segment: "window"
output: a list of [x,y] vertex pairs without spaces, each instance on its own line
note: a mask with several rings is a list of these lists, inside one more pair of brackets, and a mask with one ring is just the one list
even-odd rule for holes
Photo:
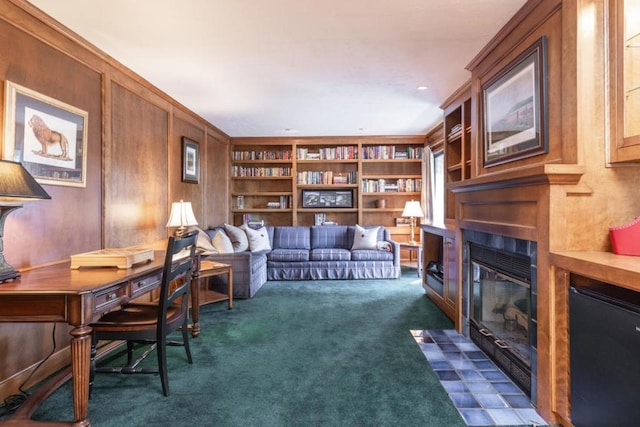
[[444,223],[445,203],[445,184],[444,161],[444,152],[442,151],[433,154],[432,180],[433,210],[433,217],[432,219],[433,223]]

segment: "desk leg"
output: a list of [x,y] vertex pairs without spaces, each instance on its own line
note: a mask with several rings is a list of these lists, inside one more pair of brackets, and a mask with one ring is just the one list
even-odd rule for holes
[[72,378],[73,396],[74,414],[76,423],[83,425],[90,425],[88,418],[89,387],[90,367],[91,339],[91,328],[87,326],[80,326],[72,330],[70,334],[72,336],[70,348],[71,352]]
[[233,307],[233,273],[231,268],[229,268],[228,275],[228,289],[227,287],[228,295],[228,308],[230,311]]
[[200,333],[199,318],[199,310],[200,304],[199,299],[200,289],[200,279],[199,275],[191,279],[191,290],[192,320],[191,333],[193,337],[197,337]]

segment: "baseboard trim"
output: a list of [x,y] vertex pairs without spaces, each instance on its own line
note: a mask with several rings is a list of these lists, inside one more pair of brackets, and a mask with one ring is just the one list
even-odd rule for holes
[[[39,361],[19,372],[1,382],[0,383],[0,399],[3,400],[12,395],[17,394],[21,394],[20,387],[25,382],[23,389],[27,390],[37,384],[42,382],[46,379],[51,377],[58,372],[70,366],[70,347],[67,347],[55,353],[38,368]],[[115,350],[125,343],[118,341],[105,343],[107,344],[98,347],[96,358],[99,358]]]

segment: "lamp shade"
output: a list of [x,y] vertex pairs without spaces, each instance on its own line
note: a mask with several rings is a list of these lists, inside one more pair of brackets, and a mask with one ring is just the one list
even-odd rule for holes
[[191,202],[185,202],[181,200],[180,202],[176,202],[172,203],[171,213],[166,227],[184,227],[196,225],[198,224],[193,212]]
[[21,163],[5,160],[0,160],[0,202],[18,203],[24,201],[36,199],[52,199],[49,195],[36,181],[22,165]]
[[404,209],[402,213],[402,217],[423,217],[424,215],[420,205],[420,201],[407,201],[405,205]]

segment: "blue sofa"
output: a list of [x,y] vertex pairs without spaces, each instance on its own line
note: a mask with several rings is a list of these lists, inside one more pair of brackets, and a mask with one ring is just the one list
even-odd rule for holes
[[[241,252],[208,254],[205,258],[232,265],[233,272],[234,298],[251,298],[267,280],[304,280],[400,278],[400,251],[399,244],[393,241],[388,230],[379,226],[375,239],[375,246],[371,247],[370,240],[368,246],[362,249],[354,248],[357,226],[267,226],[264,230],[267,234],[270,250],[251,251],[247,250]],[[213,288],[226,292],[226,277],[218,276],[211,278]],[[216,227],[205,232],[212,238],[218,231],[226,234],[225,227]],[[369,226],[364,228],[369,230],[376,227]]]
[[383,227],[379,227],[376,242],[387,242],[375,248],[359,249],[352,249],[356,227],[352,226],[328,226],[294,227],[283,226],[274,228],[271,244],[272,251],[267,254],[267,280],[307,280],[396,278],[400,277],[399,245],[391,239],[390,233]]

